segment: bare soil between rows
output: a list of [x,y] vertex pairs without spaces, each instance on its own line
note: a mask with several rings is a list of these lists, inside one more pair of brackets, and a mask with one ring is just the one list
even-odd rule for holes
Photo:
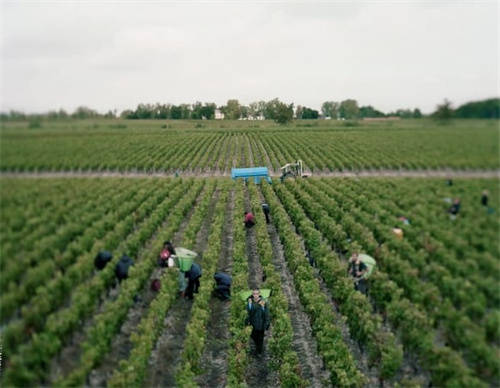
[[[250,351],[249,364],[246,372],[246,382],[249,387],[266,387],[279,385],[277,372],[270,368],[270,355],[267,349],[269,337],[272,337],[272,325],[270,330],[266,331],[264,338],[264,350],[262,354],[257,354],[255,344],[253,340],[249,339],[250,347]],[[245,228],[246,232],[246,251],[248,263],[248,284],[250,289],[260,288],[265,281],[264,272],[260,260],[257,247],[257,240],[255,228]],[[247,187],[245,187],[245,210],[251,211],[250,195]]]
[[[207,336],[205,349],[202,355],[201,364],[203,367],[203,372],[196,380],[200,387],[216,387],[225,386],[227,382],[227,358],[230,335],[229,328],[229,317],[230,301],[221,301],[213,295],[210,302],[211,310],[211,316],[207,326]],[[233,235],[234,191],[231,191],[226,210],[226,219],[223,236],[220,256],[218,261],[217,270],[232,275]]]

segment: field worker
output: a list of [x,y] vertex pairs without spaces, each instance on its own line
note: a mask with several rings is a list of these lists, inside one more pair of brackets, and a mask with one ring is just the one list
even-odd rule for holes
[[403,216],[402,216],[398,218],[400,219],[399,220],[405,225],[410,225],[410,220]]
[[246,323],[252,325],[252,331],[251,336],[256,346],[256,350],[257,354],[262,354],[263,350],[263,344],[265,331],[269,329],[270,321],[270,316],[268,307],[264,298],[261,297],[259,289],[254,289],[251,296],[247,300],[247,307],[246,305],[248,315]]
[[269,216],[270,212],[270,209],[268,204],[267,203],[263,203],[262,205],[262,209],[264,213],[266,219],[266,223],[269,224],[270,222]]
[[398,239],[403,239],[404,233],[402,229],[396,226],[392,229],[393,233]]
[[453,203],[448,210],[449,214],[450,212],[450,217],[451,219],[455,219],[459,212],[461,203],[460,204],[460,199],[456,198],[455,198],[453,202]]
[[132,259],[128,256],[124,254],[120,259],[116,265],[115,268],[115,274],[119,282],[120,282],[125,279],[128,278],[128,273],[129,269],[134,263],[133,259]]
[[173,267],[174,265],[174,261],[172,256],[176,254],[175,249],[173,246],[170,241],[165,241],[163,247],[162,251],[160,253],[158,260],[158,264],[162,267]]
[[216,272],[214,275],[214,279],[216,283],[216,287],[214,291],[216,297],[223,301],[230,299],[230,289],[232,281],[231,276],[225,273],[221,272]]
[[99,270],[101,270],[106,266],[108,262],[112,260],[112,255],[110,252],[106,251],[100,251],[95,258],[94,263],[95,267]]
[[488,207],[488,203],[489,195],[488,190],[484,190],[482,193],[481,200],[481,204],[486,207]]
[[254,215],[250,212],[245,212],[244,214],[245,218],[244,219],[244,223],[247,228],[250,228],[254,226],[255,224],[255,219]]
[[200,281],[199,280],[202,275],[201,267],[198,263],[193,263],[189,271],[185,272],[185,276],[188,280],[188,284],[186,289],[185,296],[189,299],[193,300],[193,293],[198,293],[200,285]]
[[362,278],[368,270],[368,267],[360,260],[358,252],[354,252],[349,260],[348,273],[353,277],[354,281],[354,285],[356,290],[361,292],[366,295],[367,289],[366,279]]
[[316,267],[316,262],[314,258],[310,253],[308,249],[306,252],[306,258],[311,266],[314,267]]

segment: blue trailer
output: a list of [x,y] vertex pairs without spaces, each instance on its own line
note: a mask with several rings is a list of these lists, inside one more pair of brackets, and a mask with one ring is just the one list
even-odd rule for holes
[[231,173],[231,178],[234,180],[238,178],[242,178],[246,181],[253,176],[255,184],[259,184],[261,179],[266,179],[270,183],[272,182],[268,172],[268,167],[253,167],[251,168],[232,168]]

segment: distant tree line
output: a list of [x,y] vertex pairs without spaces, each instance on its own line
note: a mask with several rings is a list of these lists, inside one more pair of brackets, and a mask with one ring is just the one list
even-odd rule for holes
[[[398,117],[403,119],[416,118],[422,118],[423,115],[419,109],[399,109],[393,112],[384,113],[371,106],[359,106],[357,101],[353,99],[347,99],[339,102],[327,101],[322,104],[320,111],[300,105],[294,108],[294,103],[288,104],[276,98],[269,101],[257,101],[244,106],[236,99],[231,99],[224,105],[218,107],[215,103],[203,103],[198,101],[193,104],[139,104],[134,110],[128,109],[123,111],[118,115],[116,110],[103,114],[84,106],[79,107],[71,114],[62,109],[41,114],[27,114],[18,111],[2,112],[0,116],[0,121],[18,121],[47,119],[51,120],[64,119],[89,119],[96,118],[112,119],[116,118],[129,119],[211,120],[218,118],[223,118],[229,120],[258,120],[262,119],[273,120],[279,123],[286,123],[294,119],[318,119],[322,118],[333,119],[354,120],[366,118]],[[469,102],[453,109],[450,101],[445,100],[443,104],[438,105],[430,117],[442,120],[453,118],[477,118],[500,119],[500,98],[493,98],[480,101]]]
[[452,104],[449,100],[445,99],[443,103],[438,105],[430,117],[443,121],[446,121],[455,118],[463,118],[500,119],[500,98],[492,98],[484,100],[465,103],[456,109],[453,109]]

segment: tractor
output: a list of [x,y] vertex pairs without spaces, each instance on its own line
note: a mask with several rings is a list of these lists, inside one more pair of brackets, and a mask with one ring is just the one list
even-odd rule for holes
[[303,171],[303,164],[302,160],[298,160],[294,163],[289,163],[281,167],[281,172],[280,181],[283,182],[287,177],[291,177],[296,178],[298,177],[302,178],[306,178],[310,176],[310,174]]

